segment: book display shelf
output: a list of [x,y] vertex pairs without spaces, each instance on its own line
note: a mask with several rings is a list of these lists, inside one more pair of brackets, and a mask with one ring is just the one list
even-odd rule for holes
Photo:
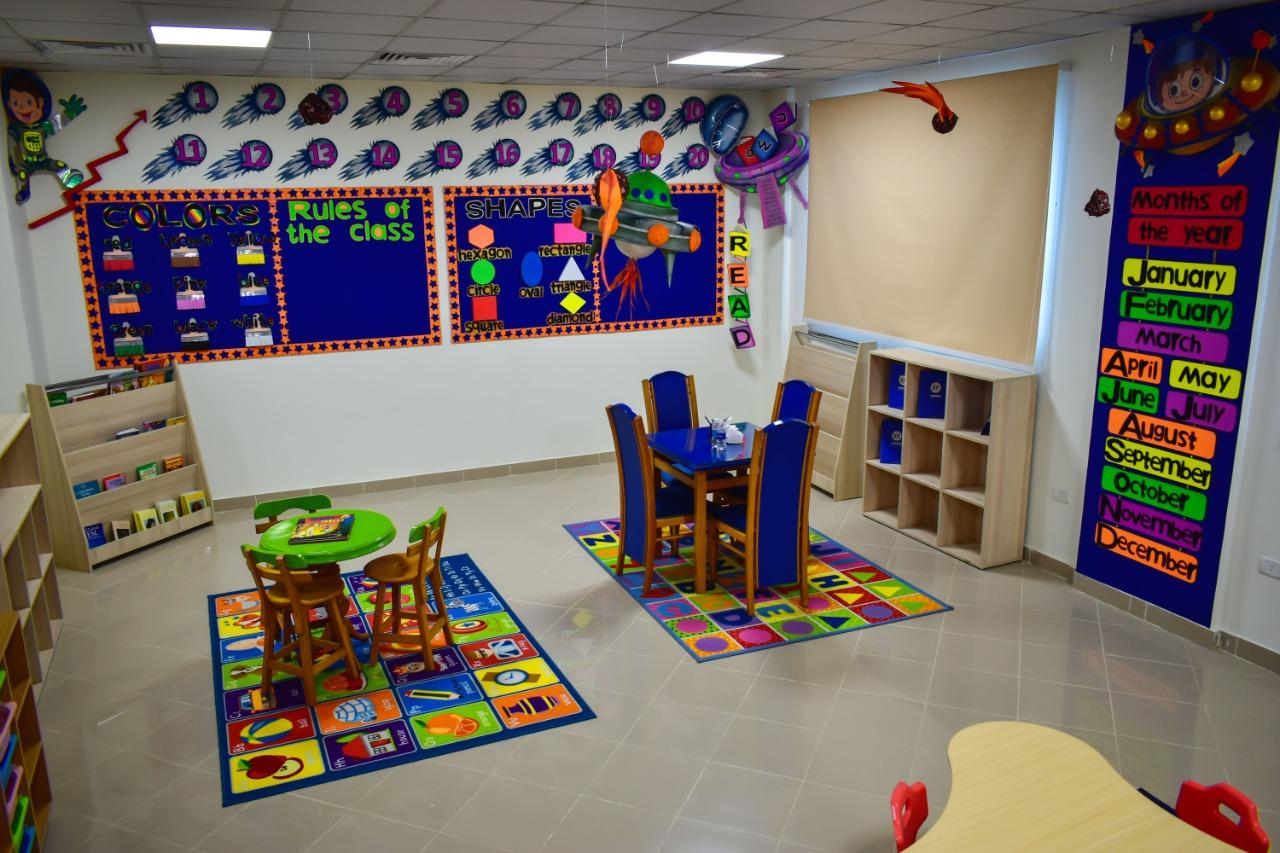
[[[1036,383],[1035,375],[904,348],[870,352],[865,435],[863,512],[868,517],[978,567],[987,568],[1022,559],[1035,413]],[[900,449],[888,446],[890,434],[899,437]]]
[[178,371],[170,365],[141,373],[130,371],[50,386],[26,386],[53,538],[53,555],[59,566],[86,572],[108,561],[213,521],[211,497]]

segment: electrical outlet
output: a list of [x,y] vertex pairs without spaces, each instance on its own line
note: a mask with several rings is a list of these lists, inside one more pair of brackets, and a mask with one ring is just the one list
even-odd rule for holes
[[1054,501],[1064,504],[1069,504],[1069,498],[1067,490],[1063,488],[1053,488],[1051,494],[1051,496]]
[[1276,579],[1280,579],[1280,561],[1273,558],[1265,557],[1260,557],[1258,564],[1259,572],[1263,574]]

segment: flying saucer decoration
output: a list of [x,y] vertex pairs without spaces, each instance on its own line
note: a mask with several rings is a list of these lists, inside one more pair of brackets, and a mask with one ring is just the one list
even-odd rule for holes
[[[771,133],[767,128],[754,136],[738,138],[746,119],[745,112],[734,129],[730,117],[718,120],[719,134],[709,139],[705,131],[719,98],[708,107],[707,117],[704,121],[704,139],[713,152],[721,155],[714,169],[721,182],[742,192],[756,194],[760,199],[763,225],[767,228],[788,223],[782,197],[782,189],[789,183],[803,207],[807,209],[807,200],[796,184],[794,179],[807,162],[809,155],[809,140],[805,134],[792,128],[797,119],[793,105],[784,101],[770,112]],[[740,203],[738,222],[745,225],[745,205]],[[732,143],[726,147],[725,141],[729,133],[734,133]]]
[[[581,205],[573,211],[572,221],[577,228],[594,235],[592,257],[600,259],[601,277],[606,283],[606,294],[619,291],[619,314],[624,302],[633,308],[637,298],[645,299],[637,261],[661,250],[665,257],[668,287],[670,288],[676,254],[697,251],[703,237],[694,225],[679,221],[679,210],[673,205],[671,190],[667,183],[652,171],[642,170],[625,175],[612,168],[606,168],[599,176],[592,190],[592,203]],[[604,265],[605,251],[611,238],[615,240],[619,250],[628,260],[623,270],[610,282]],[[660,133],[648,130],[641,139],[641,150],[654,157],[662,152],[664,141]]]
[[[1134,44],[1148,53],[1145,91],[1128,103],[1115,119],[1115,135],[1127,151],[1131,148],[1145,178],[1153,174],[1153,158],[1161,154],[1192,156],[1214,147],[1231,136],[1232,132],[1267,116],[1280,94],[1280,70],[1262,54],[1275,49],[1275,35],[1260,29],[1254,33],[1250,43],[1255,52],[1252,57],[1233,58],[1204,33],[1206,26],[1153,43],[1136,33]],[[1232,152],[1218,164],[1218,175],[1225,175],[1248,150],[1250,141],[1243,132],[1235,137]],[[1213,18],[1207,17],[1197,23],[1208,24]]]

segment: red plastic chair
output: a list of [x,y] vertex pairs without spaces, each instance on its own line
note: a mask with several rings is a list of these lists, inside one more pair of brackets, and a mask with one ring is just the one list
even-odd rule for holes
[[926,786],[922,781],[910,785],[900,781],[892,792],[890,801],[895,839],[899,853],[915,843],[919,829],[928,816],[928,806]]
[[[1248,853],[1266,853],[1270,848],[1269,838],[1261,826],[1256,805],[1245,794],[1226,782],[1206,786],[1188,779],[1182,785],[1176,802],[1176,814],[1182,821],[1223,842]],[[1238,821],[1222,811],[1224,805],[1238,816]]]

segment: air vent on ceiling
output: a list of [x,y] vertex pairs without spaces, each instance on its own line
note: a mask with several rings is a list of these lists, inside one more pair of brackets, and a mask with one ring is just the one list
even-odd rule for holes
[[149,46],[142,43],[111,43],[59,40],[41,40],[36,43],[39,50],[45,54],[54,55],[103,56],[150,56]]
[[452,67],[460,65],[474,58],[474,55],[423,54],[389,52],[384,52],[373,61],[378,64]]

